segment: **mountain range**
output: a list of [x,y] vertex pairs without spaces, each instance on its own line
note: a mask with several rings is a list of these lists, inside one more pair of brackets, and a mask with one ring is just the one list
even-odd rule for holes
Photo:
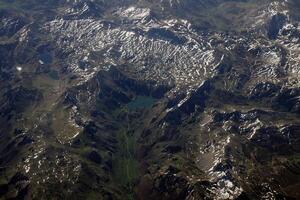
[[0,0],[0,199],[62,199],[145,200],[258,199],[300,199],[300,13],[300,2],[296,0],[43,0]]

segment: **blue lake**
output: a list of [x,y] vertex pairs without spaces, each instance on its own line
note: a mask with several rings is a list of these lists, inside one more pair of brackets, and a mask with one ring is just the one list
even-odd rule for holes
[[156,100],[154,98],[147,96],[138,96],[138,97],[129,103],[127,105],[128,109],[133,110],[137,109],[150,108],[153,106]]

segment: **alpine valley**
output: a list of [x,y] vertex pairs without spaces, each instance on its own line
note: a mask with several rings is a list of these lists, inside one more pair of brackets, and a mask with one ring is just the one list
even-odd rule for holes
[[0,200],[94,200],[219,200],[223,199],[250,200],[279,200],[300,199],[300,0],[0,0]]

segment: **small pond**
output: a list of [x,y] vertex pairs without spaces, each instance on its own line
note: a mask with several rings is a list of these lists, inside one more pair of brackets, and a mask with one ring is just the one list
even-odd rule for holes
[[45,64],[51,64],[53,60],[52,55],[50,52],[47,52],[45,51],[39,54],[39,59]]

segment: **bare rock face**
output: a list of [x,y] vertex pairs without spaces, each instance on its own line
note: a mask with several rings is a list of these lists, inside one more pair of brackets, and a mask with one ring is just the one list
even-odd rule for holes
[[163,200],[224,199],[299,199],[300,139],[300,51],[299,40],[300,6],[297,0],[159,0],[59,0],[51,1],[25,0],[0,2],[0,199],[159,199]]
[[279,32],[283,27],[286,22],[287,18],[287,16],[286,15],[279,13],[281,14],[277,14],[273,16],[272,17],[268,25],[268,37],[271,39],[276,39],[279,33]]

